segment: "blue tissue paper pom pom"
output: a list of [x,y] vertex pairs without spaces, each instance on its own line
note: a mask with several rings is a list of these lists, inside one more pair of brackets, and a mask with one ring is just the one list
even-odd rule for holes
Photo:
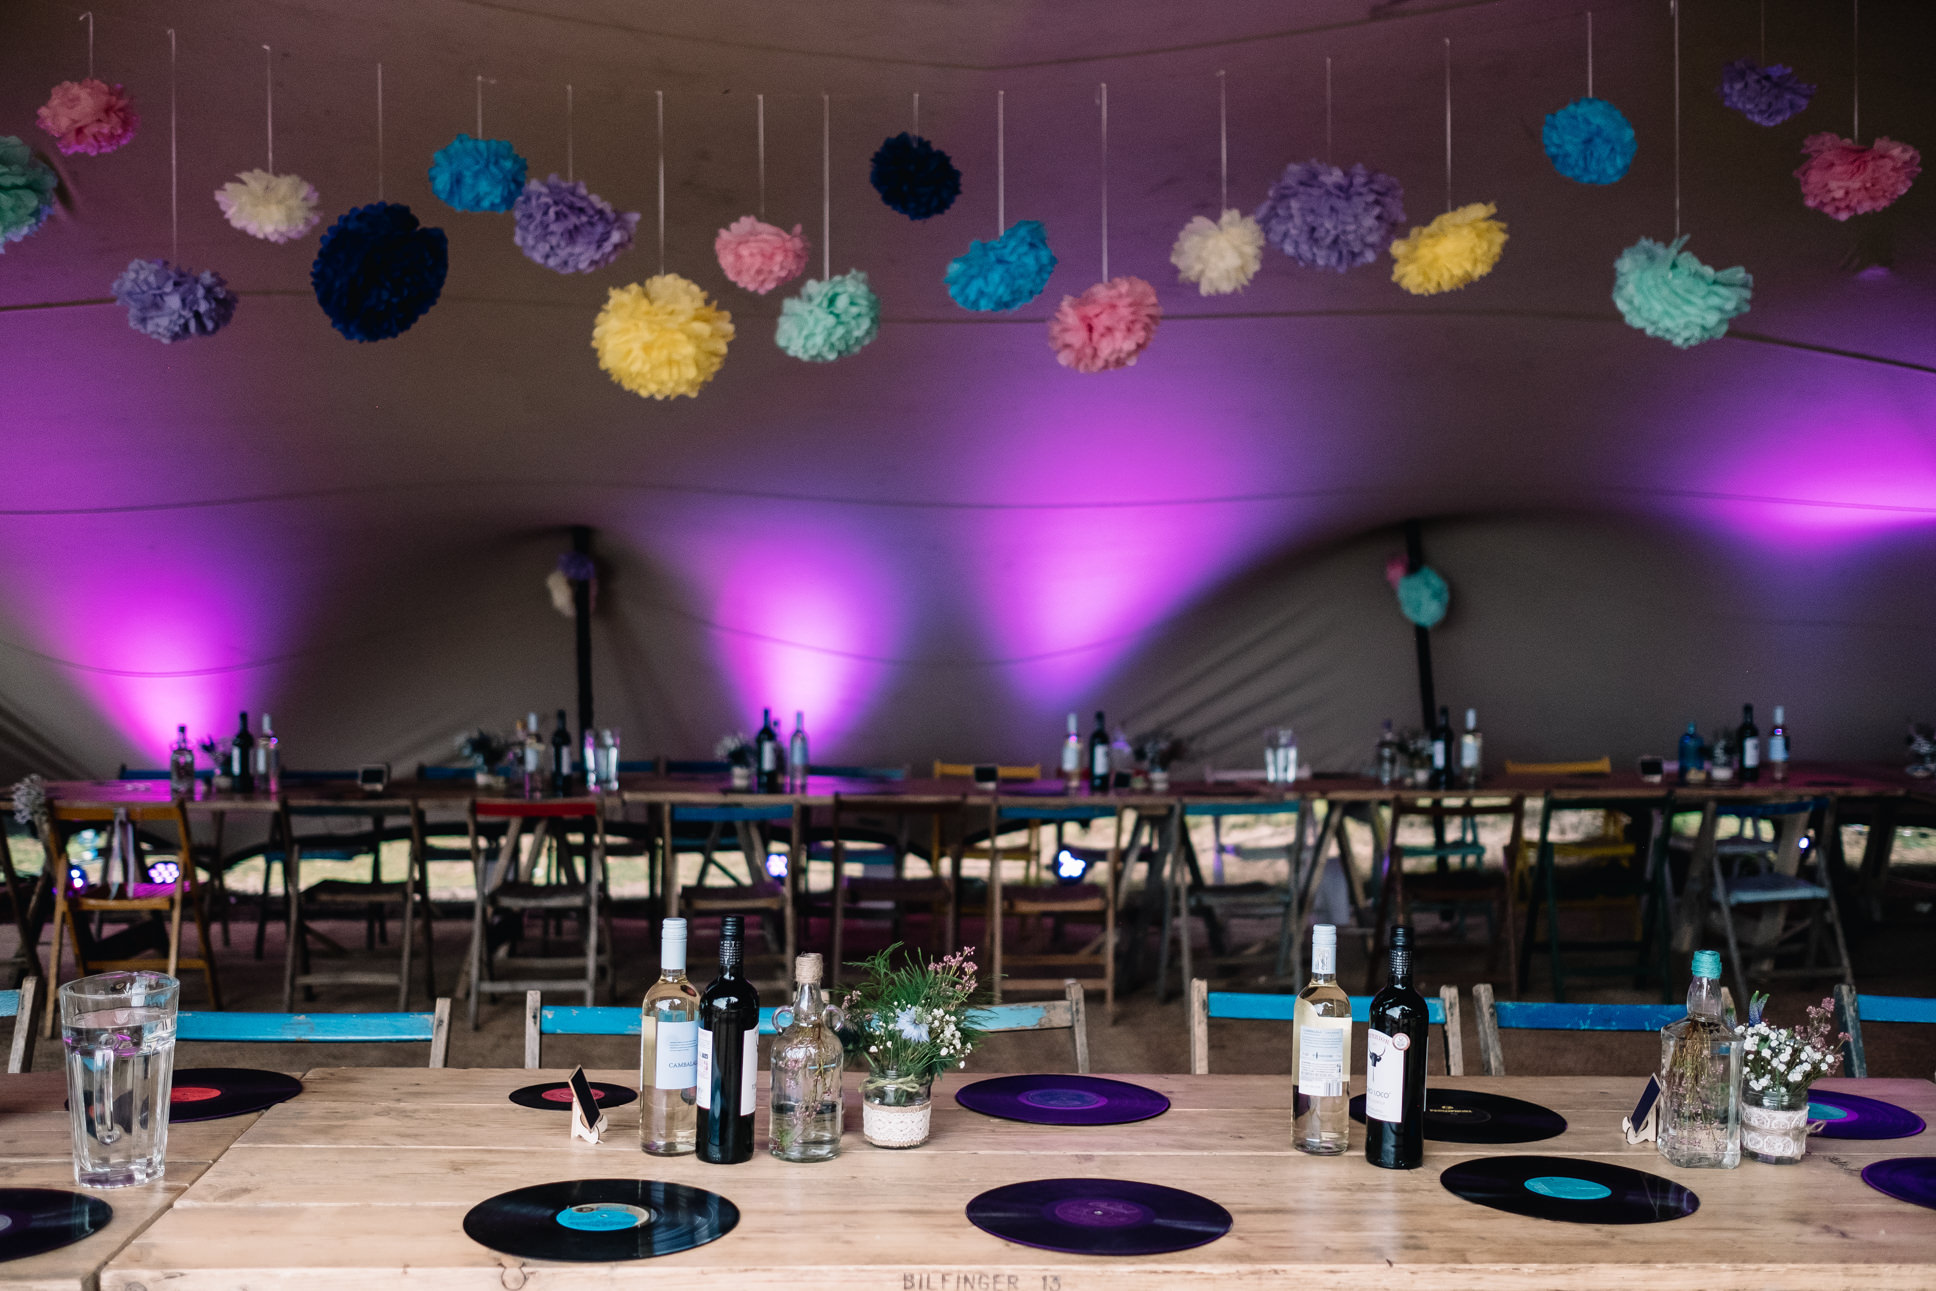
[[1811,101],[1817,86],[1801,82],[1790,67],[1780,64],[1760,66],[1747,58],[1725,64],[1718,92],[1724,105],[1741,113],[1754,123],[1764,126],[1778,125],[1805,109]]
[[1011,311],[1029,302],[1044,290],[1058,261],[1046,241],[1044,226],[1034,219],[1017,221],[997,239],[987,241],[975,240],[967,252],[951,261],[944,276],[950,296],[963,308],[976,311]]
[[511,210],[526,184],[526,162],[505,140],[477,139],[462,133],[434,155],[429,177],[435,194],[454,209],[474,212]]
[[1596,98],[1578,98],[1545,118],[1542,137],[1545,152],[1560,174],[1583,183],[1601,185],[1615,183],[1627,173],[1637,150],[1635,131],[1623,114],[1611,102]]
[[1421,566],[1419,569],[1400,578],[1396,588],[1401,611],[1407,619],[1417,626],[1431,629],[1443,620],[1449,606],[1449,588],[1442,576],[1429,566]]
[[213,271],[193,272],[160,259],[135,259],[111,286],[114,297],[127,308],[131,328],[164,343],[213,334],[231,322],[238,300],[221,276]]
[[927,139],[903,132],[884,141],[872,158],[870,180],[886,205],[913,220],[923,220],[947,211],[961,192],[961,175],[946,152],[935,148]]
[[375,202],[346,212],[323,234],[311,274],[313,290],[332,326],[348,339],[369,342],[395,337],[409,328],[438,301],[448,268],[447,238],[441,229],[422,228],[407,205]]

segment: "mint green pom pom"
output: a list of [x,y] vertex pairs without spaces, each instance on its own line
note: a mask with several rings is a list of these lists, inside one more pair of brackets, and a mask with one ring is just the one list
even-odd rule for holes
[[1429,629],[1435,627],[1443,618],[1449,606],[1449,588],[1442,576],[1429,566],[1421,566],[1419,569],[1400,578],[1396,588],[1401,610],[1405,617],[1417,626]]
[[22,239],[39,229],[51,212],[58,177],[46,164],[34,157],[29,146],[16,136],[0,136],[0,252],[4,252],[5,244]]
[[831,362],[857,352],[879,335],[880,303],[869,285],[866,273],[858,270],[823,280],[809,280],[798,295],[783,302],[775,338],[779,347],[791,357],[811,362]]
[[1616,278],[1612,299],[1629,325],[1683,349],[1724,336],[1731,319],[1749,311],[1753,282],[1752,275],[1739,266],[1717,271],[1683,250],[1685,236],[1665,245],[1644,237],[1621,253],[1616,262]]

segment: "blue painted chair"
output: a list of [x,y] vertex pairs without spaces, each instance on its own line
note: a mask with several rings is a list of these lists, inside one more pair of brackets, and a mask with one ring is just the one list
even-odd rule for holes
[[[1205,979],[1192,979],[1189,991],[1189,1029],[1192,1075],[1209,1074],[1209,1019],[1293,1022],[1296,998],[1294,994],[1211,992]],[[1443,986],[1436,995],[1426,997],[1428,1027],[1437,1027],[1447,1076],[1463,1076],[1463,1032],[1457,987]],[[1349,996],[1354,1024],[1368,1024],[1373,995]]]
[[430,1045],[428,1068],[445,1068],[448,1048],[451,1004],[449,997],[438,997],[432,1012],[324,1013],[294,1013],[182,1012],[177,1016],[177,1042],[230,1043],[391,1043],[426,1042]]
[[1834,996],[1842,1030],[1850,1037],[1845,1047],[1845,1075],[1864,1078],[1869,1075],[1862,1030],[1862,1023],[1900,1023],[1936,1025],[1936,999],[1928,998],[1858,994],[1851,985],[1845,983],[1836,985]]
[[1496,1001],[1492,985],[1481,982],[1472,988],[1483,1075],[1494,1076],[1506,1075],[1499,1033],[1503,1029],[1611,1032],[1653,1032],[1686,1016],[1683,1005],[1659,1004],[1590,1004],[1511,1001]]
[[[1241,918],[1277,921],[1272,976],[1282,978],[1289,972],[1301,910],[1300,898],[1306,881],[1310,814],[1304,801],[1292,799],[1282,801],[1181,803],[1180,816],[1168,822],[1174,834],[1167,849],[1165,910],[1158,959],[1159,998],[1167,998],[1167,973],[1172,939],[1178,946],[1182,981],[1196,978],[1190,917],[1203,919],[1210,954],[1219,959],[1230,958],[1225,936],[1230,920]],[[1288,864],[1284,883],[1260,881],[1231,884],[1207,882],[1191,836],[1190,821],[1204,819],[1212,822],[1216,849],[1216,871],[1222,869],[1221,825],[1230,818],[1294,816],[1292,840],[1279,848],[1243,848],[1239,854],[1246,860],[1281,852]]]
[[27,977],[18,989],[0,991],[0,1018],[11,1017],[15,1020],[6,1070],[10,1075],[30,1071],[37,1030],[33,1023],[34,1007],[40,981],[37,977]]
[[[542,1066],[542,1037],[554,1035],[639,1036],[641,1031],[641,1015],[637,1008],[543,1006],[540,991],[530,991],[526,995],[524,1067],[531,1070]],[[1068,1029],[1071,1033],[1076,1072],[1087,1075],[1090,1067],[1084,1000],[1079,982],[1065,981],[1063,1000],[1036,1003],[1000,1005],[971,1010],[971,1024],[988,1033]],[[760,1009],[760,1035],[774,1036],[773,1008]]]

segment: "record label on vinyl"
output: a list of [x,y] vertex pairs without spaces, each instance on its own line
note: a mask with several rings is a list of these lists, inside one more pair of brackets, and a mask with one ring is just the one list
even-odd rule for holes
[[215,1067],[178,1068],[174,1073],[170,1097],[170,1120],[177,1123],[206,1121],[259,1112],[295,1097],[304,1090],[300,1080],[284,1073],[258,1069]]
[[611,1262],[649,1258],[704,1246],[731,1231],[740,1220],[738,1207],[718,1194],[680,1184],[634,1179],[588,1179],[541,1184],[504,1193],[477,1204],[464,1216],[464,1233],[488,1248],[518,1257],[573,1262]]

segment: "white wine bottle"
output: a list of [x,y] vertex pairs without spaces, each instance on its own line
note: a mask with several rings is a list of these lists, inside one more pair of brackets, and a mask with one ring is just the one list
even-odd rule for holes
[[1294,1145],[1303,1152],[1322,1155],[1339,1155],[1347,1150],[1350,1125],[1348,1083],[1351,1046],[1351,1010],[1349,998],[1336,982],[1336,927],[1322,923],[1314,927],[1312,945],[1312,980],[1298,996],[1294,1008],[1293,1052],[1294,1094]]
[[686,977],[687,923],[682,917],[663,920],[661,948],[661,976],[644,997],[641,1016],[640,1135],[642,1149],[651,1155],[668,1156],[693,1153],[696,1142],[696,1104],[699,992]]

